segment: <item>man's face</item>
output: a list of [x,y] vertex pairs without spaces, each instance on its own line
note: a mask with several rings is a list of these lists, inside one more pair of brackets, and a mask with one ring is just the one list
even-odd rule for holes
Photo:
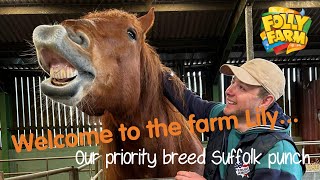
[[243,117],[245,117],[245,112],[246,110],[250,110],[250,114],[256,114],[256,108],[258,108],[262,101],[262,99],[258,95],[260,91],[260,86],[254,86],[246,84],[242,82],[234,76],[230,85],[225,92],[226,94],[226,106],[224,110],[224,114],[228,116],[232,115],[236,115],[238,118]]

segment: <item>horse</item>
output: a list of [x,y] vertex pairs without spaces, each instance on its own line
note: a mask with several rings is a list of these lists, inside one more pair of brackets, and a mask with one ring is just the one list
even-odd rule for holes
[[[103,156],[103,162],[109,161],[104,155],[111,152],[139,152],[143,149],[150,154],[156,154],[156,167],[150,167],[148,163],[138,163],[137,156],[134,163],[126,164],[114,163],[103,167],[105,176],[109,179],[146,178],[174,177],[179,170],[193,171],[203,175],[204,164],[200,163],[177,163],[177,155],[172,163],[165,164],[163,152],[180,154],[185,153],[189,155],[193,153],[198,157],[202,155],[203,149],[197,135],[189,131],[188,125],[182,116],[165,97],[163,91],[163,73],[172,71],[163,65],[155,49],[146,42],[146,35],[154,23],[154,8],[150,8],[149,12],[141,17],[121,10],[113,9],[101,11],[91,12],[78,19],[68,19],[57,25],[40,25],[33,30],[33,40],[39,65],[51,77],[41,82],[41,89],[43,93],[52,99],[70,106],[76,106],[88,115],[101,116],[102,125],[104,129],[108,129],[113,132],[113,142],[100,144],[100,152]],[[165,137],[165,129],[160,129],[160,136],[150,138],[150,133],[146,125],[148,121],[152,122],[156,120],[160,123],[168,125],[173,122],[181,124],[181,134],[177,135],[169,134]],[[136,127],[135,131],[131,130],[131,136],[140,138],[123,140],[119,131],[121,125],[126,128]],[[178,86],[177,96],[183,99],[182,94],[184,86],[180,79],[176,76],[170,80]]]

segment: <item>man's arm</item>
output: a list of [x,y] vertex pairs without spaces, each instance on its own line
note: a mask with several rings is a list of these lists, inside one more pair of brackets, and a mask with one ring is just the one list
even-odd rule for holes
[[189,90],[184,86],[184,93],[183,91],[184,100],[177,97],[176,96],[177,92],[175,92],[177,88],[174,87],[175,85],[172,80],[170,80],[173,76],[169,73],[167,72],[163,74],[164,93],[167,98],[179,111],[181,113],[187,118],[188,118],[190,114],[195,114],[195,119],[206,118],[208,118],[210,114],[211,109],[216,105],[220,103],[211,102],[201,99],[202,98]]

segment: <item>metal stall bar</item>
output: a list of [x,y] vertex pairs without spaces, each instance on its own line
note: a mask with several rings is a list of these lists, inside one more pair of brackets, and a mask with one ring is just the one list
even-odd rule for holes
[[[71,128],[70,126],[71,130],[71,133],[73,133],[73,117],[72,119],[73,115],[73,111],[72,108],[73,110],[72,106],[68,107],[70,108],[70,112],[69,110],[70,116],[70,124]],[[74,138],[71,139],[72,143],[74,142]]]
[[[26,78],[27,82],[27,92],[28,106],[28,111],[29,123],[29,127],[32,127],[31,126],[31,110],[30,95],[30,87],[29,83],[30,85],[29,77]],[[30,128],[29,133],[33,132],[31,130],[31,128]]]
[[[85,132],[85,123],[84,120],[85,119],[84,115],[85,117],[84,112],[81,112],[82,125],[83,127],[82,128],[82,132]],[[85,146],[86,143],[85,136],[83,136],[83,140]]]
[[192,73],[188,72],[187,73],[187,79],[188,85],[188,89],[191,90],[191,81],[190,74]]
[[293,76],[292,81],[295,82],[296,82],[296,68],[293,68]]
[[[287,87],[288,95],[288,112],[289,110],[288,115],[291,116],[292,116],[292,111],[291,100],[292,102],[291,97],[291,68],[287,68],[287,76],[286,80],[287,78],[287,84],[286,82],[288,89]],[[291,131],[290,132],[291,134]]]
[[46,109],[46,113],[47,125],[47,129],[49,130],[50,129],[49,114],[49,109],[48,98],[49,97],[45,96]]
[[66,137],[68,133],[67,134],[68,131],[67,126],[68,128],[67,118],[66,113],[67,115],[66,109],[66,105],[63,105],[64,117],[65,133],[65,137]]
[[40,86],[41,88],[40,82],[41,84],[41,80],[40,76],[38,77],[39,83],[39,89],[40,103],[40,114],[41,118],[40,116],[41,122],[41,129],[42,127],[41,132],[42,136],[44,136],[44,131],[43,126],[44,128],[43,113],[42,98],[42,94],[41,90]]
[[6,178],[6,180],[27,180],[37,178],[44,177],[49,175],[60,174],[58,173],[68,172],[74,169],[73,167],[66,167],[62,168],[46,171],[36,173],[32,174],[25,175],[14,177]]
[[[76,112],[76,122],[77,134],[79,134],[79,111],[77,107],[75,108]],[[77,139],[78,137],[77,143],[78,141],[78,146],[80,146],[80,138],[78,135]]]
[[[21,92],[22,106],[22,115],[23,123],[23,127],[27,127],[25,125],[25,115],[24,102],[24,98],[23,83],[23,77],[20,78],[21,88]],[[23,133],[25,137],[26,135],[25,129],[24,128]]]
[[[62,130],[61,117],[61,113],[60,104],[59,102],[57,106],[58,108],[58,116],[59,130],[59,134],[62,134]],[[62,139],[60,139],[60,143],[62,143]]]
[[309,81],[311,82],[313,80],[312,71],[312,67],[309,67]]
[[35,136],[37,139],[38,135],[38,130],[37,126],[38,128],[37,115],[37,107],[36,94],[36,90],[35,81],[36,81],[35,77],[32,77],[33,84],[33,88],[34,104],[34,112],[35,120],[34,118],[35,124],[35,128],[36,126],[35,132],[36,136]]
[[220,81],[221,87],[220,85],[221,89],[221,100],[219,100],[223,103],[225,103],[225,80],[224,79],[225,75],[221,73],[220,76]]
[[18,90],[17,77],[15,77],[15,91],[16,107],[16,116],[17,120],[16,118],[17,126],[17,130],[18,128],[17,133],[18,141],[20,141],[20,133],[19,126],[20,128],[19,117],[19,108],[18,103],[19,105],[18,100]]
[[101,175],[103,173],[103,169],[100,169],[98,173],[90,179],[93,180],[94,180],[98,179],[99,175]]
[[198,72],[199,80],[199,85],[200,83],[199,87],[200,97],[202,98],[203,91],[202,82],[202,72],[200,71]]
[[196,74],[195,70],[192,74],[193,78],[193,83],[194,81],[193,86],[194,84],[194,90],[193,88],[194,92],[198,92],[197,85]]
[[56,120],[55,115],[55,103],[52,99],[51,101],[52,109],[52,125],[53,131],[52,129],[53,133],[54,138],[56,135],[56,131],[55,118]]

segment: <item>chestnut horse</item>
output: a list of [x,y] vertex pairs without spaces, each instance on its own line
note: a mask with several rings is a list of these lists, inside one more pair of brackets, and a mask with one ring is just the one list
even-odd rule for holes
[[[113,131],[113,141],[106,144],[101,144],[100,153],[104,154],[112,152],[138,152],[144,148],[152,157],[156,153],[156,167],[150,167],[147,162],[139,165],[137,157],[133,164],[121,165],[119,159],[114,163],[104,168],[105,176],[109,179],[142,178],[174,177],[179,170],[194,171],[203,174],[203,165],[197,164],[179,164],[176,157],[173,164],[163,164],[163,149],[168,153],[189,154],[194,153],[198,156],[202,154],[203,148],[196,135],[189,132],[186,122],[167,99],[163,96],[162,73],[170,70],[162,65],[157,54],[153,48],[146,43],[146,34],[153,24],[154,20],[154,12],[153,7],[147,14],[139,18],[132,14],[118,10],[111,10],[90,13],[77,20],[72,19],[63,21],[60,25],[43,25],[36,27],[33,33],[33,39],[39,63],[43,70],[50,74],[50,78],[42,82],[41,86],[42,92],[54,100],[72,106],[76,106],[89,115],[101,116],[103,127]],[[181,135],[176,136],[170,135],[164,137],[162,128],[160,137],[149,138],[149,132],[146,126],[148,121],[154,122],[155,117],[162,123],[168,125],[172,122],[178,122],[181,126]],[[135,126],[140,130],[140,137],[134,141],[127,138],[124,142],[118,129],[121,124],[128,128]],[[183,83],[176,77],[172,80],[181,87],[177,92],[183,92]],[[138,136],[134,132],[131,136]]]

